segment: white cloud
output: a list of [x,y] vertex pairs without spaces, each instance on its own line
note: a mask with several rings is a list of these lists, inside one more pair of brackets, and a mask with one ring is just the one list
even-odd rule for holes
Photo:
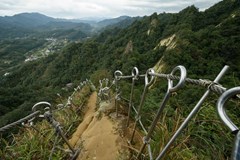
[[122,15],[138,16],[148,15],[154,12],[158,12],[159,13],[164,11],[167,12],[177,12],[186,7],[190,5],[194,4],[201,9],[204,9],[209,7],[220,0],[170,0],[172,1],[166,0],[100,0],[87,0],[89,1],[83,0],[0,0],[0,15],[11,15],[23,12],[39,12],[53,17],[70,18],[93,17],[114,17]]

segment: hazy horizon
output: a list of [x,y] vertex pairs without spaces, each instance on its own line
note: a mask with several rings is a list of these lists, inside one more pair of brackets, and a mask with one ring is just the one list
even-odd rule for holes
[[123,0],[119,1],[115,0],[104,0],[100,1],[94,0],[85,1],[81,0],[63,0],[60,2],[56,0],[49,1],[45,0],[1,0],[0,5],[0,16],[11,16],[22,13],[38,13],[55,18],[73,19],[100,18],[106,19],[107,18],[114,18],[125,15],[133,17],[137,16],[141,16],[150,15],[155,12],[159,13],[166,12],[175,13],[180,11],[188,6],[194,5],[202,11],[210,7],[221,0],[214,0],[210,1],[206,0],[174,0],[170,1],[166,0]]

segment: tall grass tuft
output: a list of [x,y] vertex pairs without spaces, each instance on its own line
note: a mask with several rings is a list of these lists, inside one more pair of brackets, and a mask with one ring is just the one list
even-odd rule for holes
[[[64,141],[60,137],[56,138],[56,134],[54,129],[51,126],[46,120],[42,120],[41,122],[37,122],[33,127],[25,128],[21,128],[18,134],[13,135],[12,142],[8,142],[4,139],[0,139],[0,144],[4,144],[4,148],[0,150],[0,159],[7,160],[13,159],[24,160],[30,160],[49,159],[49,157],[52,153],[52,159],[58,159],[56,160],[66,159],[69,155],[69,151],[64,145]],[[79,109],[79,107],[83,107],[86,102],[87,98],[91,92],[91,91],[88,85],[83,88],[72,97],[74,105],[70,106],[58,111],[52,113],[54,117],[60,123],[64,132],[68,138],[73,134],[74,130],[81,121],[82,119],[81,113],[77,112]],[[54,152],[52,150],[54,144],[56,144]]]

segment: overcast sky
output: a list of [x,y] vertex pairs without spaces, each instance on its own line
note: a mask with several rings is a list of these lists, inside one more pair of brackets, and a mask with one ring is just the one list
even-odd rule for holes
[[137,16],[149,15],[155,12],[159,13],[164,12],[178,12],[184,8],[193,4],[201,10],[208,8],[221,0],[0,0],[0,16],[12,15],[24,12],[38,12],[52,17],[59,18],[72,18],[95,17],[117,17],[122,15]]

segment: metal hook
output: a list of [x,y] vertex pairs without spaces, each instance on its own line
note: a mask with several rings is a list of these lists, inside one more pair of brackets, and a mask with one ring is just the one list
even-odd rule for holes
[[132,80],[131,90],[130,97],[129,106],[128,111],[127,126],[128,127],[130,122],[130,118],[131,110],[133,104],[132,103],[133,99],[133,95],[134,89],[135,80],[138,80],[139,78],[139,72],[137,67],[134,67],[132,70],[132,77],[133,75]]
[[[38,109],[41,105],[46,105],[49,107],[45,107],[44,110],[47,109],[49,109],[51,113],[52,109],[52,107],[50,103],[48,102],[42,101],[44,102],[39,102],[35,104],[32,108],[33,113],[34,112],[38,110],[40,111],[42,110]],[[44,114],[43,114],[45,111],[42,113],[40,113],[39,117],[44,117]]]
[[[159,154],[157,158],[155,159],[157,160],[161,159],[167,151],[172,144],[180,134],[183,130],[188,124],[189,122],[198,111],[203,103],[205,99],[206,99],[210,92],[210,90],[208,89],[201,98],[189,114],[181,125],[168,142]],[[229,67],[228,66],[224,66],[224,67],[221,71],[217,76],[214,81],[214,83],[218,83],[218,82],[223,76],[225,74]]]
[[[155,73],[154,69],[150,68],[151,69],[148,69],[145,75],[145,86],[150,86],[152,83],[154,79],[154,76],[152,75],[150,75],[150,73],[153,74]],[[150,82],[149,79],[148,75],[152,76],[150,78]]]
[[118,70],[114,72],[114,75],[115,79],[119,81],[121,79],[120,75],[121,76],[124,74],[120,71]]
[[132,70],[132,75],[134,80],[138,80],[139,76],[139,71],[137,67],[134,67]]
[[[145,98],[148,88],[149,85],[151,85],[154,79],[154,76],[152,75],[150,75],[150,73],[154,73],[154,71],[151,67],[150,69],[148,69],[145,75],[145,84],[143,92],[141,98],[139,106],[137,113],[137,116],[135,120],[134,127],[132,128],[134,128],[132,133],[130,143],[134,142],[133,141],[133,140],[135,133],[137,122],[140,121],[141,112],[143,104],[144,104]],[[149,80],[148,74],[149,75],[151,76],[150,81]]]
[[168,80],[168,88],[169,92],[174,92],[176,91],[184,85],[186,77],[187,77],[187,72],[185,67],[180,65],[176,67],[175,67],[170,74],[171,75],[173,76],[175,72],[179,70],[180,72],[180,79],[177,85],[175,86],[173,86],[173,80],[169,79]]
[[39,102],[35,104],[32,108],[33,111],[36,111],[37,107],[41,105],[46,105],[49,107],[45,107],[44,110],[44,115],[39,115],[45,118],[52,126],[55,130],[57,135],[60,135],[67,145],[72,152],[72,154],[75,156],[71,158],[74,159],[76,159],[76,157],[79,153],[79,150],[73,150],[75,149],[71,146],[66,137],[65,134],[64,134],[59,122],[54,119],[53,114],[52,116],[51,104],[47,102]]
[[[168,89],[160,105],[156,115],[151,125],[145,138],[143,139],[145,140],[137,156],[137,158],[140,158],[141,154],[148,143],[145,143],[150,141],[150,138],[156,126],[158,121],[159,121],[161,114],[164,108],[165,107],[170,96],[170,93],[173,92],[177,91],[179,88],[183,86],[186,78],[187,74],[186,70],[184,66],[178,66],[173,69],[173,71],[169,74],[172,75],[179,69],[181,74],[180,79],[177,85],[173,87],[173,81],[170,79],[168,79]],[[147,76],[147,73],[151,73],[149,72],[146,73]],[[152,76],[154,73],[153,71],[153,73]]]
[[240,93],[240,87],[236,87],[232,88],[226,91],[222,94],[218,100],[217,105],[217,107],[218,113],[220,117],[223,122],[232,132],[232,133],[236,133],[240,130],[239,129],[231,120],[227,115],[225,111],[225,103],[232,97]]

